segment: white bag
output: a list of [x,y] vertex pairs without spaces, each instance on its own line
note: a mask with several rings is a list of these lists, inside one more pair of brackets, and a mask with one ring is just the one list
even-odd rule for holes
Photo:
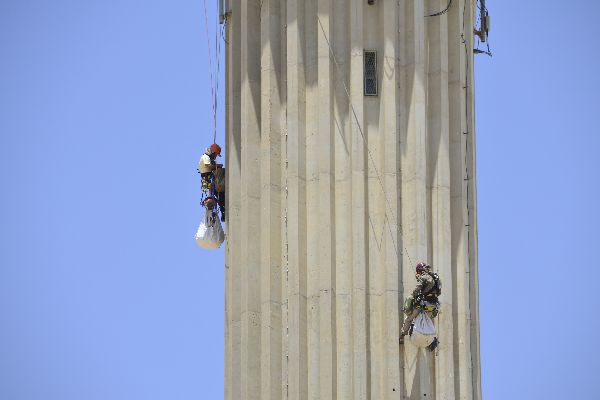
[[426,312],[420,312],[415,319],[413,328],[412,333],[410,337],[411,342],[417,347],[423,348],[429,346],[433,342],[436,333],[434,324],[432,319],[428,316]]
[[213,213],[212,211],[207,209],[204,217],[196,233],[195,238],[198,246],[208,249],[215,249],[220,247],[224,240],[225,236],[222,226],[217,213]]

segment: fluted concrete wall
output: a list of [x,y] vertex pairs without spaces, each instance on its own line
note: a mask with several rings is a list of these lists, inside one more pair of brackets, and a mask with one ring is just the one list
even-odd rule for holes
[[[446,15],[427,18],[423,16],[446,8],[447,0],[376,0],[373,6],[365,0],[229,0],[230,14],[227,25],[227,204],[225,399],[232,399],[480,399],[476,208],[472,38],[474,2],[455,0]],[[419,259],[430,262],[443,279],[442,312],[436,321],[441,342],[437,354],[419,352],[409,344],[398,346],[402,299],[415,286],[414,265]],[[377,50],[379,96],[363,96],[363,50]]]

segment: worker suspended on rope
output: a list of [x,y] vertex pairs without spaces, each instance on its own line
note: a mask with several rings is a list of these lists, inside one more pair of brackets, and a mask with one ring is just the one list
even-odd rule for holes
[[[400,343],[402,344],[406,335],[411,333],[415,319],[420,313],[425,313],[424,317],[430,320],[432,325],[433,320],[437,315],[440,307],[438,297],[441,293],[441,281],[437,273],[434,273],[431,266],[423,262],[419,262],[416,266],[416,278],[418,283],[412,295],[408,296],[404,304],[404,312],[406,315],[400,334]],[[437,337],[433,337],[433,340],[427,348],[432,351],[437,347],[438,342]]]
[[218,204],[221,214],[221,221],[225,221],[225,185],[224,183],[225,171],[222,164],[217,164],[215,160],[217,156],[221,156],[221,149],[218,144],[213,143],[200,158],[198,170],[201,175],[203,196],[203,204],[206,208],[211,210]]

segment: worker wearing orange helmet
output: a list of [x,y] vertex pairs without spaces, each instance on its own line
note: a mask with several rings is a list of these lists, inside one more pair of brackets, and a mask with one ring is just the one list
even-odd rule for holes
[[198,170],[201,175],[202,181],[202,190],[209,193],[209,196],[216,198],[221,212],[221,220],[225,222],[225,193],[223,185],[213,185],[216,175],[223,176],[222,171],[217,171],[223,168],[223,165],[216,163],[216,157],[221,156],[221,148],[218,144],[214,143],[209,147],[207,148],[205,152],[201,157],[199,163]]
[[203,178],[207,177],[209,178],[211,173],[218,168],[222,167],[222,164],[216,164],[215,160],[217,156],[221,156],[221,149],[219,145],[214,143],[209,147],[207,148],[205,152],[200,159],[199,166],[199,172]]

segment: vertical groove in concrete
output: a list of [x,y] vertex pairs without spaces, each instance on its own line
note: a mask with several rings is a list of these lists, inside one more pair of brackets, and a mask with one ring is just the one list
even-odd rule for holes
[[281,231],[282,203],[281,196],[282,190],[281,127],[280,123],[281,103],[280,81],[281,77],[281,52],[280,33],[281,21],[280,0],[263,0],[261,14],[261,126],[260,149],[260,179],[261,197],[260,201],[261,263],[260,267],[261,293],[261,399],[281,399],[282,361],[282,325],[281,308],[282,276]]
[[459,281],[463,276],[459,274],[458,267],[459,263],[464,263],[464,257],[462,253],[462,247],[464,224],[462,212],[462,189],[463,171],[461,170],[462,162],[460,158],[461,152],[461,143],[463,132],[461,120],[462,111],[465,104],[462,100],[461,69],[461,38],[460,3],[448,11],[448,35],[449,99],[449,129],[450,151],[450,174],[451,188],[450,192],[451,228],[451,254],[452,276],[452,310],[454,344],[455,398],[462,399],[460,367],[458,346],[460,342],[459,335],[460,331],[458,318],[459,306],[458,300],[459,296]]
[[317,40],[320,31],[317,22],[317,0],[305,0],[305,46],[306,120],[306,210],[307,228],[306,232],[307,240],[307,335],[308,363],[307,367],[308,375],[308,399],[320,399],[320,360],[319,356],[320,330],[320,313],[319,294],[320,290],[319,277],[320,264],[319,259],[319,237],[320,233],[319,224],[320,217],[319,212],[320,203],[319,188],[319,162],[318,158],[319,140],[318,130],[319,126],[318,114],[319,104],[319,97],[317,81],[318,73]]
[[350,13],[347,25],[350,42],[350,79],[348,87],[350,93],[351,101],[348,111],[350,120],[351,176],[351,183],[352,279],[351,303],[352,311],[352,346],[353,360],[352,364],[353,392],[353,399],[366,399],[368,382],[367,367],[367,360],[366,325],[368,321],[368,316],[366,312],[366,247],[367,242],[365,221],[367,214],[365,198],[366,174],[366,149],[363,129],[365,125],[363,100],[364,98],[362,81],[363,77],[363,7],[365,2],[361,0],[350,0]]
[[[403,270],[404,286],[413,287],[415,283],[413,265],[417,260],[426,259],[427,251],[426,162],[427,155],[426,146],[426,91],[424,10],[423,3],[418,1],[403,0],[404,7],[400,17],[404,19],[405,46],[403,65],[404,80],[403,85],[404,96],[401,111],[406,113],[405,120],[406,125],[400,127],[400,134],[403,141],[401,149],[403,238],[407,254],[404,259],[410,267]],[[432,384],[429,380],[429,370],[428,366],[431,361],[427,355],[418,352],[414,346],[404,345],[405,377],[405,396],[412,399],[432,397]]]
[[[464,386],[464,397],[468,400],[472,399],[474,394],[472,390],[472,366],[471,343],[471,312],[470,308],[471,300],[470,263],[470,247],[469,238],[470,230],[469,223],[470,221],[468,208],[469,204],[468,193],[469,189],[468,162],[468,138],[470,134],[469,127],[468,114],[464,112],[469,103],[468,74],[468,54],[465,53],[465,48],[468,52],[470,44],[468,40],[466,29],[463,30],[465,43],[462,46],[463,70],[462,87],[463,101],[465,105],[462,118],[464,128],[461,142],[463,178],[463,197],[462,201],[463,217],[465,226],[464,231],[464,244],[465,248],[464,253],[465,260],[462,266],[463,268],[464,278],[461,280],[464,284],[462,290],[464,294],[459,315],[460,326],[464,333],[459,337],[464,338],[464,342],[459,344],[459,351],[461,351],[461,374],[464,381],[460,383]],[[470,14],[470,0],[465,0],[463,20],[468,19]]]
[[242,303],[242,374],[241,379],[242,397],[246,399],[260,399],[261,395],[261,326],[261,285],[260,278],[261,266],[260,247],[262,231],[256,228],[261,226],[261,218],[260,199],[261,195],[260,176],[256,172],[261,170],[260,156],[261,116],[261,89],[260,34],[256,35],[256,27],[260,28],[260,0],[249,0],[241,2],[241,34],[242,38],[241,59],[242,80],[241,85],[241,116],[243,131],[241,137],[242,146],[241,169],[241,232],[246,237],[253,237],[255,241],[242,240],[241,257],[244,263],[241,273],[242,285],[241,295]]
[[[398,235],[397,248],[401,255],[398,265],[399,309],[402,309],[404,299],[409,293],[409,280],[410,275],[406,266],[410,266],[411,260],[406,250],[407,241],[404,236],[406,222],[403,207],[405,202],[404,181],[405,171],[403,157],[406,151],[407,131],[409,117],[408,109],[409,98],[407,89],[409,82],[407,68],[408,51],[407,44],[409,35],[406,14],[406,3],[402,0],[398,0],[397,30],[398,34],[397,43],[397,97],[397,122],[396,129],[398,141],[397,148],[398,156],[398,205],[396,209],[396,217],[399,228]],[[398,365],[400,381],[400,386],[399,390],[401,398],[406,398],[406,381],[409,370],[406,366],[404,359],[406,351],[400,346]],[[404,314],[399,312],[399,325],[402,326]]]
[[[480,356],[479,310],[478,265],[477,238],[477,202],[476,179],[476,146],[474,102],[474,55],[472,51],[474,47],[474,37],[470,34],[465,34],[468,52],[467,59],[468,63],[467,80],[467,103],[468,117],[467,122],[468,126],[467,147],[468,187],[469,199],[468,203],[469,211],[469,264],[470,268],[469,279],[470,339],[472,387],[473,398],[481,398]],[[474,21],[476,12],[476,1],[469,0],[466,21]],[[468,33],[473,30],[470,23],[466,23]]]
[[[402,313],[399,303],[399,277],[401,258],[401,241],[398,234],[400,227],[399,195],[400,163],[398,127],[399,90],[398,85],[398,26],[397,22],[399,17],[398,2],[383,2],[379,15],[382,32],[378,72],[380,77],[380,111],[381,121],[379,125],[381,147],[376,154],[383,159],[380,161],[384,190],[382,202],[384,209],[382,236],[382,263],[368,268],[381,268],[380,277],[383,291],[382,328],[382,350],[384,359],[382,363],[383,373],[380,390],[382,399],[398,399],[401,395],[400,369],[398,367],[400,360],[399,348],[396,339],[399,335],[399,327]],[[373,400],[378,398],[372,395]]]
[[333,167],[335,180],[334,189],[335,194],[334,205],[335,246],[336,251],[335,276],[336,294],[335,292],[336,341],[334,345],[336,350],[336,391],[338,399],[353,399],[352,370],[352,324],[351,293],[352,289],[351,208],[351,177],[349,121],[348,117],[349,103],[344,87],[349,82],[348,71],[348,55],[349,31],[348,24],[349,8],[346,0],[333,0],[333,9],[330,15],[330,23],[331,35],[329,39],[337,63],[334,67],[332,79],[334,135],[334,163]]
[[316,44],[317,66],[317,94],[318,100],[314,116],[318,123],[317,144],[313,156],[317,165],[318,181],[318,201],[316,210],[318,217],[318,260],[319,270],[317,275],[319,319],[318,327],[319,337],[318,349],[320,377],[317,399],[327,400],[336,398],[336,379],[335,322],[336,318],[335,307],[335,247],[333,246],[335,238],[334,211],[333,205],[335,197],[333,167],[335,125],[333,121],[332,82],[332,72],[335,67],[332,62],[329,50],[328,41],[331,36],[331,0],[319,0],[317,14],[317,40]]
[[[283,137],[284,143],[282,143],[282,167],[285,177],[283,182],[285,186],[282,192],[282,199],[284,202],[282,222],[282,301],[281,305],[282,325],[282,380],[281,384],[282,398],[289,399],[289,380],[290,376],[289,363],[290,342],[289,339],[289,294],[290,290],[289,275],[289,239],[287,227],[289,218],[288,209],[287,153],[287,130]],[[287,103],[286,105],[286,115],[281,117],[283,121],[287,121]]]
[[[363,1],[363,20],[361,26],[363,34],[363,50],[375,50],[380,61],[377,63],[379,96],[364,97],[364,106],[363,131],[368,134],[365,152],[366,198],[367,206],[366,215],[367,243],[366,250],[368,267],[366,276],[367,288],[366,314],[367,330],[366,341],[367,345],[368,399],[384,399],[384,390],[385,368],[387,356],[384,346],[386,339],[384,300],[385,286],[384,240],[389,237],[388,227],[385,220],[386,210],[385,194],[383,189],[382,180],[384,156],[370,157],[369,154],[379,155],[383,154],[382,140],[384,136],[382,129],[383,121],[381,109],[383,98],[381,91],[383,74],[381,69],[383,56],[380,45],[382,39],[381,30],[370,29],[370,27],[381,25],[381,19],[383,7],[372,7]],[[360,90],[364,92],[364,82],[360,80],[356,83],[361,85]]]
[[226,348],[225,371],[225,400],[233,400],[242,398],[241,391],[241,309],[241,282],[240,278],[242,265],[241,254],[241,244],[245,239],[240,229],[241,225],[241,156],[242,152],[241,139],[241,71],[240,67],[241,27],[240,4],[239,0],[231,0],[230,5],[233,17],[230,21],[227,28],[229,46],[227,48],[227,95],[226,104],[227,126],[226,144],[227,174],[227,205],[228,215],[226,251],[226,316],[227,332],[225,344]]
[[288,318],[289,327],[288,342],[289,352],[289,386],[288,393],[289,399],[305,399],[307,395],[307,357],[306,294],[306,178],[306,105],[305,62],[305,2],[287,1],[287,77],[288,169],[288,207],[289,273],[289,280],[287,297],[289,304]]
[[281,305],[282,328],[281,337],[282,346],[281,361],[281,374],[280,391],[281,399],[289,399],[289,393],[289,316],[289,240],[287,226],[288,228],[288,183],[287,174],[288,164],[288,154],[287,103],[287,0],[279,0],[280,8],[280,38],[278,39],[280,50],[280,61],[281,75],[278,82],[281,103],[279,115],[281,134],[281,144],[280,148],[281,152],[281,181],[282,187],[280,192],[282,204],[281,233],[281,294],[282,298]]
[[[465,119],[465,111],[467,104],[465,97],[465,77],[466,69],[465,46],[462,40],[463,30],[463,14],[466,0],[462,0],[450,11],[448,33],[449,42],[450,88],[450,140],[451,186],[452,242],[452,261],[454,272],[453,312],[455,343],[455,385],[456,397],[460,399],[473,399],[471,372],[469,313],[469,288],[467,236],[468,223],[466,206],[465,146],[467,123]],[[471,24],[465,23],[464,35],[469,36],[472,29]]]
[[[455,399],[454,384],[454,360],[453,356],[454,340],[453,333],[452,300],[453,287],[451,253],[450,175],[449,131],[448,54],[447,15],[427,18],[429,51],[428,118],[429,162],[429,185],[431,189],[431,244],[432,262],[443,283],[444,290],[440,298],[441,310],[437,321],[441,351],[436,359],[436,399]],[[428,14],[444,9],[448,3],[444,0],[429,0]]]
[[[480,399],[475,173],[471,35],[473,0],[468,0],[465,27],[468,55],[461,39],[464,0],[455,1],[447,14],[427,19],[423,15],[445,8],[447,0],[376,0],[372,6],[365,0],[232,0],[228,24],[227,87],[228,236],[226,270],[226,399],[398,399],[403,398]],[[402,301],[415,285],[414,264],[421,259],[432,263],[443,279],[442,313],[437,321],[441,343],[438,354],[419,352],[409,343],[398,348],[398,333],[402,318]],[[377,50],[378,97],[364,97],[363,50]],[[467,71],[470,87],[464,89]],[[469,72],[465,68],[467,58],[471,61]]]

